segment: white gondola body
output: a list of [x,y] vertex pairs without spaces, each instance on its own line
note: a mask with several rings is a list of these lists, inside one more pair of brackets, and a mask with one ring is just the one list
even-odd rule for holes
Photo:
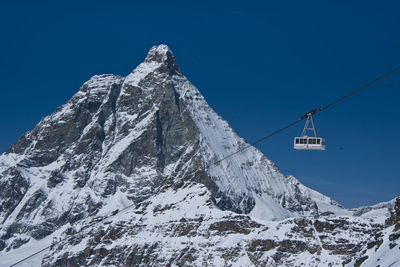
[[[294,149],[299,150],[318,150],[322,151],[325,150],[325,139],[320,137],[318,137],[317,132],[312,115],[313,114],[315,110],[314,110],[312,111],[311,111],[306,114],[307,118],[301,137],[295,137],[294,142]],[[312,131],[314,135],[310,137],[306,135],[308,131]],[[311,128],[309,128],[309,124],[311,121]],[[300,119],[304,119],[305,116],[304,116]]]
[[304,136],[302,137],[295,137],[294,142],[294,149],[299,150],[325,150],[325,139],[320,137],[312,137]]

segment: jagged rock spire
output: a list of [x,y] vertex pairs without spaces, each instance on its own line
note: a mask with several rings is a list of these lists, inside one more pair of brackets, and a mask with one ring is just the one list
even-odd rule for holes
[[150,62],[154,61],[156,62],[165,64],[166,65],[170,73],[172,74],[180,72],[180,70],[177,64],[175,57],[170,49],[167,45],[163,44],[157,46],[153,46],[149,51],[147,56],[145,60],[145,62]]

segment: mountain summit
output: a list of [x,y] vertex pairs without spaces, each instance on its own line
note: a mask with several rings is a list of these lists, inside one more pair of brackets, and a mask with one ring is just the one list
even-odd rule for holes
[[[86,265],[167,265],[172,263],[180,265],[231,263],[245,261],[256,265],[270,263],[278,264],[296,259],[295,255],[309,254],[308,262],[351,259],[358,250],[345,254],[332,245],[336,238],[333,233],[325,249],[317,230],[327,228],[347,231],[339,227],[350,222],[344,219],[330,222],[327,218],[320,222],[318,218],[337,215],[352,216],[352,211],[345,210],[333,200],[306,187],[293,177],[283,175],[274,164],[253,146],[225,160],[220,160],[248,145],[226,122],[211,109],[201,94],[180,71],[173,53],[165,44],[151,48],[145,60],[127,76],[97,75],[88,80],[69,101],[42,120],[32,131],[25,134],[0,158],[0,213],[1,227],[0,251],[11,258],[22,250],[28,251],[39,243],[44,247],[54,237],[65,237],[60,246],[53,246],[39,260],[45,266]],[[363,238],[380,229],[365,219],[350,219],[355,228],[363,223],[365,230],[353,232]],[[281,233],[273,241],[271,229],[281,229]],[[212,251],[222,243],[229,247],[226,251]],[[362,241],[351,240],[352,248],[362,246]],[[297,236],[296,242],[286,241],[285,235]],[[334,250],[341,256],[325,256]],[[267,237],[261,240],[257,233],[262,233]],[[280,253],[268,255],[269,250]],[[194,244],[190,237],[197,237]],[[285,246],[287,251],[281,255]]]
[[155,61],[153,62],[161,63],[168,67],[170,74],[180,73],[180,71],[175,58],[172,52],[167,45],[160,45],[158,46],[153,46],[148,53],[147,58],[146,56],[145,62],[150,62]]

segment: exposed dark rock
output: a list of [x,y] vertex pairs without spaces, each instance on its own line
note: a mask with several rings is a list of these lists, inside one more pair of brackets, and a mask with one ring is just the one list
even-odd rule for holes
[[270,240],[266,239],[267,240],[257,239],[259,240],[254,240],[250,243],[248,247],[248,251],[252,252],[259,251],[268,251],[278,246],[278,245],[274,240]]
[[398,233],[394,233],[390,235],[389,234],[389,239],[390,241],[394,241],[400,238],[400,232],[396,232]]
[[363,256],[365,257],[362,257],[356,260],[355,264],[353,265],[356,267],[362,266],[361,265],[364,261],[368,259],[368,256]]
[[22,199],[28,189],[29,184],[27,180],[21,176],[20,172],[14,166],[4,173],[0,174],[0,213],[3,223],[18,205]]
[[237,233],[249,234],[252,230],[252,229],[261,227],[262,225],[259,224],[248,219],[247,218],[243,220],[244,217],[237,217],[237,220],[231,220],[221,221],[211,224],[209,229],[217,231],[219,234],[226,233],[226,234]]
[[389,217],[386,221],[386,223],[388,226],[395,225],[395,224],[400,222],[400,196],[396,198],[394,208],[392,212],[391,211],[390,219]]

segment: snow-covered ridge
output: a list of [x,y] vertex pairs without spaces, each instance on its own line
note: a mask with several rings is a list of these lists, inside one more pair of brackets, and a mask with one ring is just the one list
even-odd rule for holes
[[365,218],[372,218],[376,220],[381,223],[384,223],[385,221],[389,216],[391,212],[394,208],[396,200],[396,198],[386,202],[382,202],[371,206],[364,206],[357,208],[349,209],[349,211],[351,211],[354,216],[359,216]]

